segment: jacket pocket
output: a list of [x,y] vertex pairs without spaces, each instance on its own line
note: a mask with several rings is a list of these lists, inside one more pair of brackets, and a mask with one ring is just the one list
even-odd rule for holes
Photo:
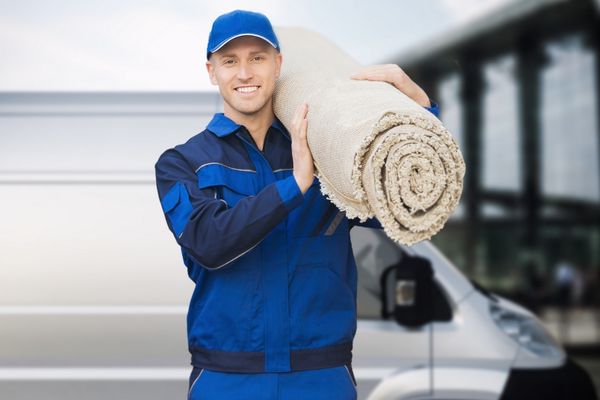
[[226,202],[227,206],[230,208],[235,206],[240,199],[257,194],[257,173],[252,170],[239,169],[230,167],[219,163],[209,163],[197,169],[198,187],[202,189],[211,187],[215,189],[216,197]]
[[186,187],[182,182],[178,181],[173,186],[161,200],[161,204],[163,211],[168,217],[174,232],[179,237],[183,231],[191,213],[192,207]]
[[243,263],[229,265],[221,269],[204,274],[201,283],[197,284],[195,294],[202,293],[202,307],[195,310],[189,319],[189,325],[190,331],[189,340],[197,346],[206,349],[216,349],[224,351],[258,351],[264,342],[262,291],[258,290],[259,273],[258,268],[252,268],[260,262],[260,252],[253,254],[249,252],[250,258]]
[[313,264],[298,265],[292,276],[289,286],[291,342],[295,348],[316,348],[344,342],[351,341],[356,330],[356,310],[354,294],[341,278],[330,268],[330,263],[317,263]]

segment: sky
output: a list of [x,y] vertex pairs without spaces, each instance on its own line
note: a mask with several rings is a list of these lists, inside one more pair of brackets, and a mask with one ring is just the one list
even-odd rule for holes
[[208,35],[212,22],[218,15],[236,9],[248,9],[266,14],[274,26],[300,26],[317,31],[330,39],[364,65],[383,63],[392,55],[427,42],[509,3],[522,0],[385,0],[358,1],[346,0],[299,0],[209,1],[171,0],[167,1],[133,0],[74,1],[70,0],[21,0],[17,2],[0,0],[0,50],[3,58],[0,67],[0,91],[217,91],[211,84],[206,73],[205,56]]

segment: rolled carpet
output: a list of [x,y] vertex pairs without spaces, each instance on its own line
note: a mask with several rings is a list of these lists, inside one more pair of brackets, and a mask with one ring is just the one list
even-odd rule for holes
[[374,216],[380,221],[386,234],[394,241],[408,245],[430,238],[441,229],[458,204],[462,190],[465,165],[456,141],[439,120],[428,111],[387,82],[354,80],[349,77],[360,69],[361,65],[334,44],[318,33],[303,28],[289,27],[274,27],[280,43],[283,60],[281,75],[276,84],[274,96],[274,113],[289,130],[295,109],[305,100],[309,105],[307,139],[315,164],[315,173],[320,182],[322,193],[350,218],[358,217],[361,222]]

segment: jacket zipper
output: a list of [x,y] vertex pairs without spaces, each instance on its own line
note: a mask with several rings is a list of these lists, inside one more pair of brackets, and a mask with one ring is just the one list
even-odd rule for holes
[[[269,165],[270,168],[272,172],[273,172],[269,162],[268,161],[264,155],[255,145],[249,142],[241,136],[237,136],[246,143],[255,151],[265,160],[267,165]],[[258,172],[257,170],[256,172]]]

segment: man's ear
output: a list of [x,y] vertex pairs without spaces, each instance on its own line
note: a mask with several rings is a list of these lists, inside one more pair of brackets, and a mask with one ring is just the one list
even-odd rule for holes
[[278,79],[280,75],[282,62],[283,62],[283,58],[281,53],[279,51],[276,55],[276,79]]
[[210,60],[209,59],[206,63],[207,72],[208,72],[211,83],[215,86],[218,86],[218,83],[215,76],[214,66],[212,64]]

